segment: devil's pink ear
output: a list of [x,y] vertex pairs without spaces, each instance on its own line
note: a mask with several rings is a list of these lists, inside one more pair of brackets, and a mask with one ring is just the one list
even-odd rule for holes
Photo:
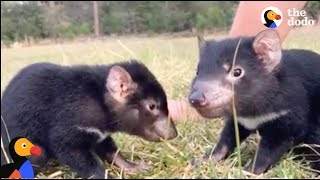
[[280,63],[282,56],[281,45],[281,41],[279,36],[276,30],[271,29],[267,29],[259,33],[255,38],[252,46],[256,54],[263,64],[265,69],[269,72],[273,71],[274,68]]
[[126,97],[134,92],[136,88],[136,84],[133,81],[129,73],[123,68],[119,66],[114,66],[110,69],[106,82],[106,87],[107,89],[114,98],[120,102],[124,102],[124,101]]

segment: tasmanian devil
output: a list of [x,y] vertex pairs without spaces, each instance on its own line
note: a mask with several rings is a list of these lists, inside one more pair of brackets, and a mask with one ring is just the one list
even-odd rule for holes
[[[199,53],[199,61],[196,75],[193,80],[189,96],[189,102],[203,117],[210,118],[223,117],[226,121],[218,142],[210,155],[214,160],[219,161],[227,157],[236,147],[234,122],[232,110],[232,100],[234,96],[239,130],[240,141],[244,140],[253,132],[258,131],[261,137],[256,162],[253,171],[256,175],[267,171],[270,166],[278,162],[284,154],[297,145],[302,143],[319,145],[313,149],[319,154],[314,153],[312,166],[316,169],[320,169],[320,98],[320,55],[312,51],[295,49],[283,51],[277,31],[271,29],[262,31],[254,37],[242,37],[239,47],[234,66],[233,59],[240,37],[224,39],[219,41],[212,40],[207,41],[198,35]],[[251,170],[253,161],[244,169]],[[235,87],[232,92],[232,83]]]
[[[21,70],[11,81],[3,93],[1,108],[1,114],[12,138],[19,136],[25,137],[41,148],[42,152],[40,158],[32,158],[31,161],[36,171],[46,163],[48,159],[55,159],[68,166],[84,179],[93,176],[93,178],[105,178],[105,169],[97,157],[110,163],[114,161],[115,165],[131,173],[148,170],[149,166],[143,163],[133,163],[125,160],[117,150],[116,145],[110,135],[116,132],[121,132],[140,137],[150,141],[158,142],[162,139],[172,139],[178,135],[174,124],[168,117],[167,101],[165,91],[151,72],[140,62],[133,60],[106,65],[89,66],[85,65],[67,66],[62,66],[49,63],[36,63]],[[3,123],[1,127],[2,137],[6,137]],[[4,164],[2,155],[1,163]]]

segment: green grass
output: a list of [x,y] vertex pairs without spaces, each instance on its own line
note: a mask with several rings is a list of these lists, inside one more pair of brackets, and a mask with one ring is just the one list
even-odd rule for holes
[[[105,64],[133,58],[140,60],[153,72],[163,86],[169,98],[176,99],[184,99],[187,95],[191,81],[195,73],[198,56],[197,41],[196,37],[187,38],[158,36],[150,38],[139,37],[123,37],[106,39],[102,41],[74,42],[62,44],[12,48],[1,50],[1,93],[12,77],[22,68],[29,64],[37,62],[50,62],[67,65],[78,64]],[[199,158],[217,142],[223,123],[221,119],[190,121],[186,120],[177,124],[179,135],[176,139],[159,143],[148,142],[140,138],[118,133],[113,135],[123,155],[128,159],[134,161],[142,160],[152,166],[151,170],[146,173],[129,176],[117,168],[107,164],[108,171],[114,176],[128,178],[239,178],[238,161],[236,152],[220,163],[206,162],[197,167],[191,168],[190,161],[195,158]],[[283,157],[277,164],[266,173],[256,177],[245,172],[243,178],[316,178],[314,173],[308,170],[309,166],[300,160],[293,160],[294,154],[290,152]],[[313,50],[320,53],[320,32],[316,27],[293,30],[284,43],[284,48],[300,48]],[[44,172],[38,175],[39,178],[78,178],[68,167],[59,165],[54,161],[46,167]],[[257,136],[253,135],[240,145],[242,166],[253,158],[257,145]],[[206,39],[210,38],[222,39],[225,35],[206,35]]]

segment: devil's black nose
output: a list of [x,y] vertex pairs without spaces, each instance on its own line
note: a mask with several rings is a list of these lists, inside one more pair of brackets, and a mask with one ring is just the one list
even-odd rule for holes
[[197,92],[199,91],[196,91],[192,92],[189,96],[189,101],[192,106],[198,107],[205,106],[207,103],[207,101],[203,93]]

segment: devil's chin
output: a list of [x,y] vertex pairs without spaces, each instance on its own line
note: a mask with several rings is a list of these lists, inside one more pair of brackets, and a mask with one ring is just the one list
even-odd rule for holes
[[207,118],[219,118],[223,117],[227,114],[228,108],[226,107],[209,107],[211,106],[207,107],[195,108],[196,110],[202,117]]

